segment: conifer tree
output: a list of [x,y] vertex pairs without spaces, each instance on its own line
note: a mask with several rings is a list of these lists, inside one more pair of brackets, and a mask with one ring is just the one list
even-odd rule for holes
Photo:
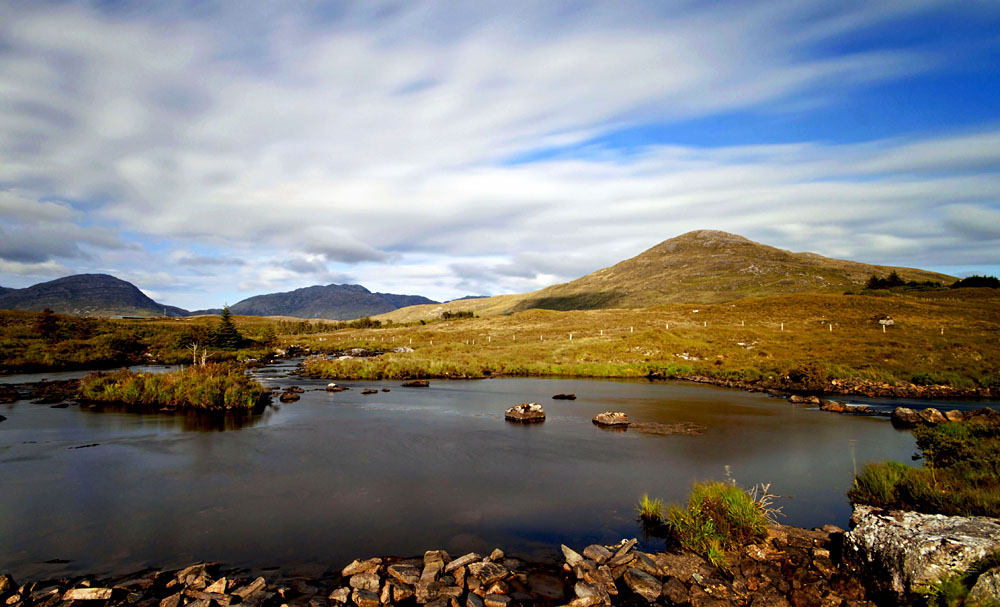
[[244,337],[234,325],[228,305],[225,305],[222,311],[219,325],[216,329],[213,340],[215,346],[220,348],[229,349],[235,349],[240,347],[244,341]]

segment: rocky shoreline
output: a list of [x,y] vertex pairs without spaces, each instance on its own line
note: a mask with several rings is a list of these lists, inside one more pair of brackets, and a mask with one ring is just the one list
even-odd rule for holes
[[8,607],[72,607],[105,605],[147,607],[215,607],[235,605],[250,607],[317,607],[405,605],[426,605],[430,607],[510,607],[521,605],[589,607],[599,605],[690,605],[694,607],[823,607],[868,605],[861,582],[839,563],[844,532],[834,527],[812,530],[773,525],[766,541],[729,554],[729,567],[720,570],[695,554],[669,551],[649,553],[638,550],[635,538],[609,546],[597,545],[573,548],[562,546],[564,562],[529,562],[505,555],[499,548],[486,555],[471,553],[453,558],[444,550],[430,550],[419,558],[377,557],[356,560],[340,569],[331,569],[314,578],[284,575],[279,571],[267,577],[252,577],[244,570],[228,569],[216,563],[198,563],[180,570],[148,570],[108,579],[84,576],[19,584],[9,576],[0,576],[0,601]]
[[1000,391],[989,388],[959,389],[944,385],[932,385],[926,386],[903,382],[889,383],[863,379],[835,379],[828,382],[819,390],[803,390],[791,386],[777,388],[772,385],[760,382],[724,379],[695,374],[670,377],[650,376],[650,379],[674,379],[708,384],[754,392],[765,392],[779,396],[788,396],[793,394],[823,396],[857,396],[875,398],[899,398],[933,400],[986,400],[1000,398]]

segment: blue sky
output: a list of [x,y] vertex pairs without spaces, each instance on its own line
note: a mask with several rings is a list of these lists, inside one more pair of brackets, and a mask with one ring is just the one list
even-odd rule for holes
[[839,1],[453,3],[449,2],[299,2],[0,2],[0,286],[19,287],[77,272],[106,272],[131,281],[161,302],[193,309],[231,303],[251,295],[333,282],[356,282],[375,290],[448,298],[533,290],[608,266],[689,229],[722,229],[774,246],[873,263],[922,267],[957,275],[1000,272],[1000,4],[995,2]]

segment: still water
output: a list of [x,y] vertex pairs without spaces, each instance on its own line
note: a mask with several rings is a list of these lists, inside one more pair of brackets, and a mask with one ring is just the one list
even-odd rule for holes
[[[430,388],[401,388],[399,382],[342,382],[352,389],[337,394],[321,391],[326,382],[290,377],[284,367],[261,372],[265,383],[306,388],[300,401],[269,408],[261,415],[216,419],[180,414],[141,415],[110,409],[52,408],[23,401],[0,407],[0,444],[0,569],[25,578],[74,572],[119,573],[147,566],[177,566],[196,560],[218,560],[233,566],[261,567],[324,564],[338,569],[354,558],[386,554],[413,555],[438,546],[456,554],[500,546],[510,553],[537,558],[556,553],[561,542],[579,547],[642,535],[632,510],[641,493],[682,501],[692,481],[724,477],[726,469],[743,487],[766,481],[781,497],[785,523],[809,527],[832,523],[846,527],[851,510],[845,498],[855,464],[886,459],[908,461],[916,448],[910,433],[895,431],[885,419],[836,415],[762,395],[688,383],[506,378],[475,381],[432,381]],[[700,436],[659,436],[602,430],[590,423],[593,415],[606,410],[624,410],[633,421],[702,423],[708,430]],[[520,402],[542,402],[549,417],[543,424],[523,426],[503,421],[504,409]],[[576,393],[576,401],[550,400],[555,393]],[[365,387],[392,390],[362,396]]]

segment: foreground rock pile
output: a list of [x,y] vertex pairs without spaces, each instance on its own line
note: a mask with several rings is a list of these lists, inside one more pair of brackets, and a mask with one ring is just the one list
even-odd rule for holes
[[452,559],[444,550],[427,551],[422,558],[403,559],[391,557],[356,560],[342,569],[315,578],[253,577],[242,571],[221,571],[218,565],[201,563],[178,571],[151,571],[109,580],[79,578],[27,583],[21,586],[8,576],[0,576],[0,604],[10,607],[225,607],[239,605],[250,607],[380,607],[388,605],[421,605],[429,607],[512,607],[518,605],[589,607],[603,605],[641,607],[650,604],[701,607],[850,607],[866,605],[860,585],[837,565],[841,533],[774,526],[767,541],[731,555],[728,570],[720,570],[693,553],[644,553],[633,539],[613,545],[590,545],[578,552],[563,545],[564,562],[532,563],[509,557],[498,549],[485,556],[473,552]]

